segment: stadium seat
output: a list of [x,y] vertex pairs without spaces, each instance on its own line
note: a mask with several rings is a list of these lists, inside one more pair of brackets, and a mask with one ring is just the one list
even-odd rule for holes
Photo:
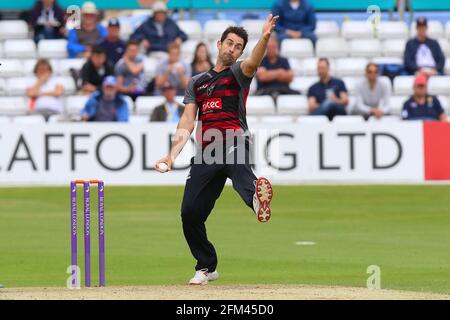
[[51,60],[51,62],[55,61],[57,64],[58,74],[62,76],[71,76],[70,69],[81,70],[82,67],[86,61],[84,58],[72,58],[74,59],[69,59]]
[[361,123],[365,122],[364,118],[362,116],[358,115],[338,115],[333,118],[333,123],[342,123],[346,124],[355,123]]
[[131,115],[130,114],[128,123],[139,124],[148,123],[150,120],[150,116],[146,115]]
[[120,31],[119,36],[124,42],[128,41],[131,35],[134,31],[134,28],[132,24],[126,19],[119,19],[120,21]]
[[363,76],[365,72],[365,68],[368,62],[368,60],[364,58],[341,58],[336,60],[336,73],[339,77],[350,76]]
[[448,75],[450,75],[450,58],[449,56],[446,60],[445,67],[445,73]]
[[4,21],[0,21],[0,40],[13,39],[24,39],[28,38],[28,26],[26,22],[22,20],[2,20]]
[[376,57],[371,59],[371,62],[378,64],[392,64],[403,65],[403,59],[398,57]]
[[0,41],[0,58],[3,58],[3,45]]
[[387,39],[389,40],[384,40],[382,43],[382,55],[386,57],[394,57],[403,58],[404,51],[406,44],[406,40],[404,39]]
[[6,86],[6,93],[11,96],[18,95],[25,95],[26,88],[32,84],[33,84],[35,80],[33,76],[29,76],[27,77],[16,77],[7,79]]
[[300,93],[306,95],[307,92],[310,86],[314,84],[314,83],[318,81],[318,77],[316,76],[314,77],[294,77],[294,80],[291,82],[290,86],[292,89],[300,91]]
[[127,103],[128,107],[129,114],[130,114],[134,113],[135,107],[135,106],[133,99],[129,96],[125,95],[122,97],[124,97]]
[[373,38],[373,31],[369,23],[368,24],[365,20],[363,21],[344,21],[341,28],[341,32],[342,36],[346,39],[368,39]]
[[296,122],[300,124],[307,124],[309,123],[314,124],[329,123],[329,119],[326,116],[322,115],[313,116],[309,115],[304,115],[306,116],[302,116],[298,117]]
[[22,60],[14,59],[10,59],[8,60],[2,60],[1,62],[0,77],[8,78],[9,77],[17,77],[23,74],[23,65]]
[[39,124],[45,123],[45,118],[41,115],[27,115],[25,116],[16,116],[12,118],[12,123],[17,124],[24,124],[28,125]]
[[289,124],[294,123],[295,119],[294,117],[285,115],[281,116],[282,115],[278,116],[265,116],[261,117],[261,123],[266,124]]
[[247,116],[246,118],[247,120],[247,124],[250,128],[251,130],[251,126],[252,126],[256,124],[260,123],[260,118],[256,116]]
[[414,76],[398,76],[394,78],[393,88],[395,89],[393,91],[395,95],[408,95],[412,94],[413,90],[413,88]]
[[235,22],[232,20],[207,20],[204,26],[204,35],[207,40],[217,42],[215,41],[220,40],[220,37],[224,30],[230,26],[234,26]]
[[249,39],[254,38],[255,38],[259,39],[261,35],[262,29],[262,27],[265,21],[263,20],[247,19],[245,19],[241,21],[240,26],[244,27],[247,31],[249,35]]
[[285,57],[296,58],[302,58],[313,57],[314,53],[312,41],[308,39],[286,39],[281,42],[281,47],[280,51],[281,55]]
[[374,117],[370,117],[368,120],[368,122],[375,123],[386,123],[399,122],[403,119],[397,115],[387,115],[377,119],[379,118]]
[[156,59],[155,58],[147,57],[144,61],[144,72],[146,80],[149,81],[155,77],[157,68],[160,62]]
[[27,113],[28,109],[27,99],[23,97],[4,97],[0,96],[0,115],[9,115],[13,116],[20,115],[24,115]]
[[253,95],[257,90],[257,82],[256,77],[254,77],[250,85],[249,91],[249,95]]
[[367,58],[376,57],[381,55],[381,42],[377,39],[355,39],[350,41],[350,56],[353,57],[363,57]]
[[68,76],[59,76],[54,78],[64,87],[64,95],[72,95],[76,93],[76,88],[75,83],[73,78]]
[[136,109],[136,114],[139,115],[145,115],[150,116],[153,111],[154,108],[161,104],[165,101],[164,97],[160,96],[141,96],[136,99],[135,103]]
[[444,95],[438,95],[437,97],[446,114],[448,114],[450,110],[450,104],[449,97]]
[[0,124],[10,124],[11,122],[11,118],[7,116],[0,116]]
[[344,39],[340,38],[326,38],[324,39],[318,39],[316,46],[316,56],[319,57],[337,58],[340,57],[347,57],[349,53],[349,48],[348,44]]
[[446,37],[449,41],[450,39],[450,20],[448,21],[447,21],[445,29],[446,29],[445,34],[446,32]]
[[177,23],[180,29],[185,32],[188,36],[188,39],[195,40],[202,40],[203,36],[203,33],[201,25],[199,21],[195,20],[178,20]]
[[68,121],[70,120],[66,115],[62,114],[54,114],[56,115],[51,115],[48,119],[48,123],[56,123]]
[[[182,43],[181,48],[181,59],[187,63],[191,63],[193,59],[194,55],[195,49],[200,40],[192,40],[190,39]],[[153,63],[155,62],[154,60]],[[156,65],[155,68],[156,70]]]
[[318,20],[316,24],[315,34],[316,34],[318,38],[332,38],[339,37],[339,27],[336,21],[332,20]]
[[343,77],[342,79],[344,82],[346,87],[349,94],[350,95],[354,95],[356,90],[357,85],[362,81],[363,77],[354,77],[346,76],[348,77]]
[[[318,58],[306,58],[300,60],[301,69],[302,71],[302,75],[307,76],[317,76],[317,66]],[[336,68],[334,59],[329,59],[330,65],[330,70],[331,74],[334,74]]]
[[18,40],[6,40],[3,45],[5,58],[23,59],[28,58],[36,58],[36,46],[33,40],[29,39],[22,39]]
[[302,60],[294,58],[288,58],[289,63],[290,67],[294,74],[294,76],[300,76],[304,74],[304,71],[302,65]]
[[442,38],[438,40],[440,46],[445,56],[450,56],[450,41],[444,38]]
[[394,115],[400,116],[402,111],[403,105],[409,98],[409,97],[405,95],[403,96],[391,96],[390,100],[391,114]]
[[[429,20],[427,21],[428,29],[427,34],[429,38],[438,39],[444,37],[445,33],[443,24],[440,21],[436,20]],[[412,38],[416,37],[417,33],[416,28],[416,21],[415,21],[411,24],[410,29],[410,37]]]
[[[247,44],[245,49],[244,50],[243,56],[240,58],[244,58],[249,56],[258,42],[259,41],[259,37],[256,39],[249,39],[248,43]],[[212,51],[215,52],[216,52],[216,50]]]
[[275,113],[275,105],[273,100],[271,96],[249,96],[247,99],[247,103],[246,108],[247,114],[252,115],[271,115]]
[[58,39],[52,40],[44,39],[39,41],[38,46],[38,56],[42,58],[57,59],[63,59],[68,57],[67,52],[67,40],[63,39]]
[[380,39],[407,39],[409,34],[409,32],[408,27],[406,23],[402,21],[381,21],[378,34]]
[[1,78],[0,79],[0,94],[3,94],[5,90],[6,84],[6,83],[5,79]]
[[280,95],[277,99],[277,110],[278,114],[283,115],[301,115],[308,114],[308,108],[307,97],[304,95]]
[[450,93],[450,76],[433,76],[429,78],[428,85],[428,91],[430,94],[437,95],[441,94],[444,95],[449,95]]
[[65,102],[65,110],[67,115],[72,116],[78,116],[88,100],[89,96],[85,95],[76,95],[74,96],[70,96],[66,97]]

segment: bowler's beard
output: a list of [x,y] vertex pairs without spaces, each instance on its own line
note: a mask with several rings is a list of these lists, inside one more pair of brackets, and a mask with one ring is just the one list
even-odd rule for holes
[[230,66],[235,63],[236,60],[229,54],[223,53],[225,54],[222,54],[220,58],[221,58],[221,63],[222,61],[223,66]]

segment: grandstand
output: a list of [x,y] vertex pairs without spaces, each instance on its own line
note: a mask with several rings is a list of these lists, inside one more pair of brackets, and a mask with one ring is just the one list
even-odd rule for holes
[[[393,1],[378,1],[383,12],[381,24],[375,34],[366,22],[367,16],[365,9],[368,1],[350,1],[342,2],[314,0],[318,14],[316,33],[319,39],[314,47],[308,38],[282,41],[281,54],[288,58],[295,75],[291,88],[300,91],[301,95],[279,96],[275,103],[269,96],[252,96],[256,89],[256,79],[252,84],[247,109],[250,122],[302,122],[304,117],[308,117],[308,108],[305,94],[309,86],[317,80],[316,65],[318,57],[329,57],[331,64],[332,74],[343,79],[350,94],[350,112],[354,101],[353,93],[357,82],[363,75],[367,62],[373,61],[379,64],[401,64],[406,40],[415,35],[415,22],[397,21],[393,12]],[[52,117],[50,121],[55,122],[77,115],[87,98],[78,94],[74,81],[70,75],[70,68],[80,69],[85,60],[68,58],[65,39],[55,40],[41,40],[37,45],[32,39],[32,35],[25,20],[0,20],[0,123],[23,121],[29,110],[29,103],[25,97],[25,88],[37,59],[43,57],[50,59],[55,74],[65,88],[65,115]],[[255,44],[262,21],[273,1],[256,1],[252,4],[235,1],[169,1],[169,7],[176,11],[173,16],[181,29],[187,33],[190,39],[182,44],[182,58],[190,64],[195,46],[200,41],[208,41],[213,58],[216,52],[215,42],[224,28],[230,24],[237,24],[245,27],[249,32],[251,38],[246,51],[246,55]],[[424,10],[429,20],[429,36],[437,39],[446,57],[445,75],[432,77],[429,82],[429,92],[438,96],[445,110],[449,113],[450,99],[450,22],[439,10],[449,10],[442,1],[412,1],[412,10]],[[138,1],[99,1],[95,1],[99,9],[106,9],[105,17],[118,16],[121,21],[121,36],[125,41],[144,18],[147,11],[138,10],[133,14],[130,10],[139,8]],[[387,122],[399,117],[403,103],[412,92],[413,76],[401,75],[390,81],[386,76],[381,79],[391,86],[393,95],[391,101],[393,117],[386,118]],[[161,103],[161,97],[143,96],[134,101],[128,100],[131,113],[130,122],[147,122],[154,107]],[[4,11],[26,10],[35,2],[30,0],[20,0],[12,2],[2,2],[0,6]],[[147,81],[152,79],[161,58],[149,55],[145,62],[145,73]],[[83,1],[62,1],[58,3],[64,7],[70,4],[82,4]],[[41,117],[30,117],[27,122],[45,122]],[[360,121],[355,117],[348,117],[349,121]],[[101,23],[107,24],[106,17]],[[181,102],[182,97],[176,99]]]

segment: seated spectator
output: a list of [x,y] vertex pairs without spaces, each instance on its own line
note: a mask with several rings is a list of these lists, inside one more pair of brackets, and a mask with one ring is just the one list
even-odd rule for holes
[[114,18],[109,21],[108,25],[107,34],[106,38],[100,40],[97,45],[104,48],[106,52],[107,58],[108,63],[113,66],[121,59],[124,53],[125,49],[125,42],[120,39],[120,23],[118,19]]
[[85,94],[90,94],[97,90],[101,89],[102,84],[105,77],[109,75],[114,75],[114,68],[107,61],[105,49],[101,47],[95,46],[92,51],[91,55],[89,59],[83,66],[81,70],[82,88],[82,92]]
[[179,45],[175,43],[171,43],[168,48],[168,59],[160,64],[159,65],[156,71],[155,84],[155,95],[160,95],[161,92],[160,89],[165,82],[170,82],[171,85],[177,89],[177,95],[184,95],[185,90],[191,76],[191,71],[189,65],[180,60],[181,51]]
[[320,58],[318,62],[318,69],[319,81],[310,87],[307,94],[308,100],[309,111],[311,115],[326,115],[331,121],[335,115],[346,115],[346,107],[349,101],[347,90],[343,81],[337,78],[331,77],[329,69],[330,69],[329,60],[326,58]]
[[163,85],[162,89],[162,93],[166,100],[164,104],[158,106],[153,110],[150,121],[162,121],[174,123],[178,123],[178,122],[184,111],[184,105],[180,104],[175,100],[176,94],[176,88],[172,86],[172,85],[168,82]]
[[275,101],[279,94],[299,94],[299,92],[288,87],[292,81],[294,76],[287,59],[279,55],[279,45],[277,39],[273,37],[271,37],[268,42],[266,55],[262,61],[260,66],[256,74],[257,82],[258,85],[256,93],[258,95],[271,95]]
[[407,72],[412,75],[419,73],[423,73],[428,76],[443,74],[445,63],[445,57],[438,42],[435,40],[427,37],[427,29],[428,31],[427,20],[425,17],[419,17],[416,22],[417,26],[416,28],[417,32],[416,38],[411,39],[407,42],[404,54],[404,64]]
[[379,69],[377,64],[373,63],[368,63],[366,67],[366,77],[356,86],[356,100],[355,113],[363,116],[367,119],[372,116],[378,119],[387,114],[389,114],[390,108],[391,87],[379,79]]
[[135,40],[130,40],[126,45],[125,52],[122,58],[117,63],[115,67],[115,72],[117,76],[118,86],[118,91],[131,97],[133,100],[140,95],[144,94],[146,88],[146,84],[144,76],[144,57],[139,54],[139,42]]
[[97,22],[98,18],[98,10],[93,2],[88,1],[83,4],[81,11],[81,25],[79,29],[73,29],[68,32],[68,43],[67,45],[69,57],[72,58],[81,57],[88,58],[95,43],[101,39],[106,37],[107,33],[106,28]]
[[81,112],[81,120],[86,121],[107,121],[128,122],[128,104],[125,98],[120,94],[118,94],[117,85],[117,79],[113,76],[109,76],[104,79],[102,89],[93,93],[87,101],[85,106]]
[[309,0],[277,0],[272,7],[272,14],[280,16],[278,22],[275,28],[275,31],[280,42],[285,39],[297,39],[306,38],[311,40],[315,45],[317,38],[314,32],[316,25],[316,18],[314,9]]
[[166,52],[169,44],[174,42],[181,46],[182,42],[187,40],[187,36],[171,18],[167,17],[167,5],[163,2],[159,1],[154,3],[153,8],[153,16],[149,18],[137,28],[131,36],[131,39],[136,39],[142,42],[143,46],[148,53],[158,51]]
[[194,52],[194,56],[193,60],[191,64],[192,76],[194,76],[200,73],[206,72],[214,66],[211,59],[208,49],[205,43],[201,42],[199,43],[198,43]]
[[418,74],[415,79],[413,89],[414,91],[412,96],[404,103],[402,113],[402,118],[405,120],[438,120],[443,122],[447,122],[448,118],[443,109],[439,101],[436,96],[431,95],[427,94],[427,77],[422,74]]
[[60,114],[64,111],[64,107],[62,97],[64,93],[64,88],[52,75],[53,71],[48,59],[39,59],[34,68],[35,79],[29,85],[26,90],[26,95],[31,99],[30,104],[32,113],[44,115],[46,122],[51,115]]
[[34,31],[34,40],[36,43],[43,39],[58,39],[64,37],[65,34],[64,21],[65,12],[59,5],[55,3],[55,0],[38,0],[30,11],[29,18],[28,22],[30,26]]

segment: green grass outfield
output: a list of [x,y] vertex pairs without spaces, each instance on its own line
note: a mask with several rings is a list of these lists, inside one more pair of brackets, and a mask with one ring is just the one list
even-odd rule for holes
[[[366,272],[368,265],[378,265],[381,269],[381,285],[383,289],[394,289],[446,293],[450,292],[450,186],[275,186],[275,195],[272,207],[273,219],[267,224],[259,224],[231,187],[225,189],[207,223],[209,236],[218,251],[221,280],[216,284],[315,284],[365,287],[368,276]],[[192,276],[194,263],[182,234],[179,210],[183,187],[110,187],[106,186],[106,255],[107,285],[184,284]],[[0,282],[7,287],[65,286],[70,258],[69,188],[0,188]],[[95,199],[92,204],[93,283],[97,284],[97,244]],[[82,226],[81,187],[79,193],[79,226]],[[295,245],[299,241],[314,241],[315,245],[305,246]],[[79,238],[79,252],[83,250],[81,232]]]

